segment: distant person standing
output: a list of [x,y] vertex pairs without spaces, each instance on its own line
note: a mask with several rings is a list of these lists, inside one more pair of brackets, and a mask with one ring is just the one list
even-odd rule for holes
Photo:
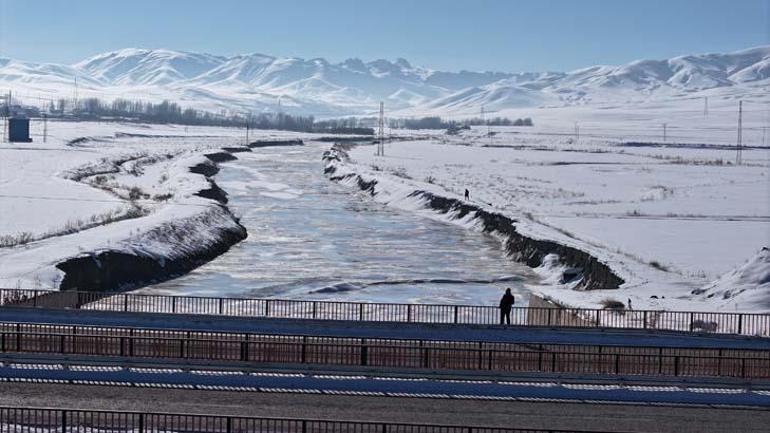
[[469,190],[466,188],[464,192],[464,197],[467,202],[469,199]]
[[505,324],[510,325],[510,314],[513,306],[515,302],[515,299],[511,292],[511,288],[507,288],[505,293],[502,297],[499,304],[500,312],[500,323],[501,325]]

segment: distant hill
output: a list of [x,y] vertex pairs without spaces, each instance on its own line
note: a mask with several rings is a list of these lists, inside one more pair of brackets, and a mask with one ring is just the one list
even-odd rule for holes
[[406,59],[365,61],[349,59],[339,63],[331,63],[322,58],[306,59],[253,54],[230,57],[156,49],[126,49],[100,54],[72,65],[25,62],[0,57],[0,89],[8,88],[33,98],[73,97],[76,83],[78,96],[100,96],[106,99],[121,97],[153,100],[172,99],[182,104],[212,110],[275,111],[279,104],[285,111],[323,116],[372,112],[382,99],[390,109],[410,109],[417,113],[478,112],[482,104],[490,110],[580,104],[662,98],[691,98],[699,93],[715,89],[753,92],[770,82],[770,45],[731,53],[690,55],[661,60],[640,60],[617,66],[593,66],[569,72],[525,73],[490,72],[444,72],[411,65]]

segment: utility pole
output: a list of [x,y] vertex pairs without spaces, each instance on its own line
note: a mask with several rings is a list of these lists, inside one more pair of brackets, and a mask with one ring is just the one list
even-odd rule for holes
[[384,122],[384,102],[380,102],[379,116],[378,123],[378,135],[377,152],[377,156],[384,156],[384,140],[385,132],[384,127],[385,129]]
[[5,101],[5,106],[2,115],[3,121],[2,142],[6,142],[10,138],[8,137],[9,131],[9,120],[8,120],[11,115],[11,101],[12,95],[10,89],[7,94],[3,98]]
[[73,113],[75,113],[78,109],[79,102],[78,101],[79,96],[78,93],[78,83],[77,76],[75,76],[74,79],[74,98]]
[[742,165],[742,101],[743,100],[739,101],[738,118],[738,129],[737,144],[736,148],[737,152],[736,155],[736,165]]
[[665,123],[662,124],[663,132],[663,142],[666,143],[667,139],[667,124]]

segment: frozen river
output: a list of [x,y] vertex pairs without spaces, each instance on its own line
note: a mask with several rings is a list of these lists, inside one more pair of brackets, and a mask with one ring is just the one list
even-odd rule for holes
[[229,194],[230,205],[248,231],[248,238],[217,259],[180,278],[147,288],[143,292],[185,294],[208,296],[236,296],[422,303],[478,303],[496,305],[504,287],[511,287],[517,296],[517,304],[523,304],[527,294],[526,284],[535,282],[536,278],[529,269],[506,259],[498,240],[489,236],[401,211],[394,210],[372,201],[363,193],[330,181],[323,175],[321,155],[328,146],[309,145],[301,147],[256,148],[253,153],[237,153],[238,160],[224,164],[215,181]]

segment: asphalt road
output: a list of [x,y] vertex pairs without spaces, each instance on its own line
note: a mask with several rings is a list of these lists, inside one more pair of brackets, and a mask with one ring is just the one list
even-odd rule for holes
[[312,395],[303,394],[257,393],[104,387],[97,386],[0,383],[0,406],[42,407],[198,413],[251,416],[300,417],[308,418],[403,422],[527,428],[574,429],[614,432],[682,433],[755,432],[767,432],[770,424],[770,411],[743,409],[668,407],[636,405],[514,402],[502,401],[446,400],[407,398]]

